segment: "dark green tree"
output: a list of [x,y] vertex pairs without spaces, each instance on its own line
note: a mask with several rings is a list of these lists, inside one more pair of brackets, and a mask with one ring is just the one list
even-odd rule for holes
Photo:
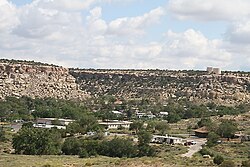
[[209,118],[201,118],[201,119],[197,124],[199,128],[202,127],[206,126],[208,128],[213,124],[211,119]]
[[138,134],[138,155],[139,157],[144,156],[154,156],[155,154],[155,149],[150,146],[149,144],[152,139],[152,134],[150,132],[144,131],[140,131]]
[[111,157],[135,157],[136,155],[137,150],[136,147],[131,140],[119,138],[115,138],[110,141],[103,141],[100,146],[100,154],[103,155]]
[[140,131],[138,134],[138,145],[140,146],[149,145],[150,142],[152,138],[152,134],[150,132],[144,131]]
[[62,146],[62,152],[67,155],[79,155],[81,151],[80,145],[81,147],[79,140],[73,137],[71,138],[67,138],[64,142]]
[[220,165],[224,160],[224,158],[220,155],[216,155],[213,160],[214,163],[218,165]]
[[81,128],[80,124],[77,122],[73,122],[69,124],[66,128],[66,132],[70,134],[71,136],[77,133],[83,133],[83,135],[86,131],[86,130]]
[[86,150],[88,154],[88,156],[94,156],[98,155],[98,152],[100,144],[98,143],[101,143],[97,140],[80,140],[81,146],[81,150]]
[[160,121],[156,123],[155,129],[160,132],[161,135],[164,135],[168,132],[166,131],[170,129],[168,123],[165,121]]
[[134,121],[130,126],[130,130],[135,130],[137,134],[140,130],[144,129],[143,128],[143,122],[141,121]]
[[175,123],[181,120],[181,116],[180,118],[179,114],[175,113],[169,113],[169,114],[166,119],[169,123]]
[[230,138],[234,136],[234,135],[237,130],[237,125],[233,122],[229,120],[224,120],[219,126],[217,132],[221,137]]
[[213,132],[210,132],[207,137],[207,143],[208,147],[211,147],[217,144],[217,143],[220,138],[221,137],[217,134]]
[[88,114],[84,114],[79,120],[79,121],[76,122],[79,123],[79,124],[81,128],[82,134],[86,133],[90,131],[102,131],[103,129],[99,125],[96,118],[92,115]]
[[26,128],[22,128],[13,138],[12,144],[14,149],[17,154],[38,155],[50,155],[59,154],[61,149],[61,135],[58,130],[54,129],[49,130],[47,129]]

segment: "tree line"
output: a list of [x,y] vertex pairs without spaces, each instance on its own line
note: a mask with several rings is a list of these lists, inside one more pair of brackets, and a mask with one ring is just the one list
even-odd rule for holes
[[34,128],[28,125],[23,127],[18,133],[13,136],[12,145],[15,150],[15,153],[19,154],[32,155],[59,155],[63,154],[68,155],[77,155],[82,158],[100,155],[112,157],[129,157],[154,156],[156,152],[154,148],[149,145],[152,137],[151,133],[147,132],[143,130],[138,133],[138,143],[135,143],[132,139],[124,138],[118,138],[116,137],[111,140],[104,140],[100,138],[95,138],[91,137],[83,138],[69,137],[65,138],[65,131],[56,129],[48,129]]

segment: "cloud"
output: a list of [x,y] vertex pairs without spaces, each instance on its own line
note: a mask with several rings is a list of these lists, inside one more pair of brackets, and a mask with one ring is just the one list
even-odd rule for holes
[[19,9],[19,14],[18,12],[20,23],[19,25],[15,27],[14,32],[16,35],[27,38],[45,38],[54,34],[54,33],[57,34],[61,32],[64,33],[68,31],[70,31],[70,29],[74,30],[82,25],[82,17],[80,13],[81,12],[68,12],[60,10],[60,8],[53,8],[50,6],[47,7],[45,4],[50,4],[58,2],[56,1],[49,0],[45,1],[37,0],[28,5],[25,6]]
[[226,37],[226,39],[235,44],[243,45],[247,45],[250,44],[250,19],[242,19],[242,20],[232,23],[232,24],[228,29],[225,35]]
[[157,23],[160,19],[165,13],[163,8],[161,7],[157,7],[159,8],[154,9],[149,12],[144,14],[144,15],[136,17],[130,17],[119,18],[110,22],[109,24],[109,28],[108,30],[110,34],[125,35],[131,34],[136,35],[141,35],[145,33],[144,31],[147,26]]
[[[176,33],[169,30],[166,34],[166,42],[163,48],[163,53],[160,55],[165,55],[166,59],[170,58],[169,66],[170,66],[176,69],[180,68],[184,68],[192,69],[196,68],[201,69],[209,65],[216,66],[224,67],[230,64],[231,58],[231,54],[223,48],[222,41],[217,39],[211,40],[207,39],[201,32],[193,30],[194,29],[189,29],[182,33]],[[173,62],[179,62],[177,64]]]
[[102,8],[100,7],[95,7],[94,9],[90,10],[90,16],[87,17],[87,21],[88,31],[95,34],[97,33],[100,34],[104,34],[106,32],[107,28],[108,27],[106,22],[105,21],[101,19],[102,15]]
[[225,21],[237,20],[249,15],[250,13],[250,1],[248,0],[236,0],[238,1],[232,0],[169,0],[168,7],[172,14],[178,18],[182,20],[186,19],[191,20],[212,21],[220,20]]
[[[161,37],[161,41],[147,41],[143,39],[149,33],[148,28],[152,26],[162,26],[161,22],[167,13],[163,7],[158,7],[138,16],[117,18],[107,22],[103,17],[103,11],[100,4],[105,3],[127,3],[134,0],[123,1],[119,0],[76,0],[72,1],[64,0],[36,0],[29,4],[20,7],[16,7],[6,0],[0,0],[0,13],[3,17],[0,18],[0,50],[2,58],[9,58],[33,60],[62,65],[66,67],[97,68],[138,68],[185,69],[203,69],[207,66],[214,66],[221,67],[225,69],[247,69],[250,59],[247,57],[250,52],[249,41],[249,19],[233,21],[234,23],[225,35],[227,40],[219,39],[209,39],[201,32],[192,28],[188,29],[183,32],[177,32],[165,29],[166,34]],[[209,6],[200,9],[208,12],[200,13],[199,19],[203,20],[216,19],[216,16],[207,16],[209,12],[214,11],[214,7],[209,4],[215,4],[213,0],[205,1]],[[185,4],[183,0],[170,1],[170,4],[177,6],[181,4],[183,8],[169,8],[177,17],[185,16],[181,11],[188,7],[189,4]],[[190,7],[185,19],[190,18],[197,19],[195,15],[199,13],[194,9],[200,6],[195,4],[193,9]],[[229,18],[226,11],[222,11],[221,18]],[[199,1],[189,0],[191,1],[184,1],[190,3]],[[222,0],[218,0],[218,3],[222,3]],[[239,45],[240,42],[244,44]]]
[[96,3],[98,0],[64,0],[35,0],[30,4],[28,4],[28,6],[32,5],[35,6],[39,6],[41,8],[51,9],[55,9],[63,11],[77,11],[87,9],[92,5]]
[[11,3],[10,3],[6,0],[0,0],[0,16],[1,14],[0,21],[0,33],[3,32],[9,32],[13,29],[12,28],[19,24],[19,21],[17,15],[17,10],[15,6]]

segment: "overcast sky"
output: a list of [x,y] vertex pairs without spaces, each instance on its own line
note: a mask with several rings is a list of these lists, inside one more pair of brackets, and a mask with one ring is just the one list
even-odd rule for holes
[[175,69],[204,69],[208,66],[220,67],[223,70],[239,70],[250,71],[250,0],[32,0],[0,0],[0,58],[34,60],[69,67],[92,68],[110,68]]

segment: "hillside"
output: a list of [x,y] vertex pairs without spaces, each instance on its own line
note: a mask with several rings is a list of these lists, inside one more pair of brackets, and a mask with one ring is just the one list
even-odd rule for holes
[[234,104],[244,102],[249,102],[250,98],[250,74],[246,73],[226,72],[220,75],[207,74],[205,71],[179,71],[157,70],[87,70],[71,69],[70,72],[75,78],[81,89],[89,93],[93,96],[98,97],[104,95],[112,95],[116,97],[127,99],[131,99],[146,98],[152,101],[163,101],[169,98],[184,99],[201,103],[212,102],[223,104]]
[[180,99],[185,99],[200,103],[214,102],[218,104],[236,104],[244,102],[250,102],[250,73],[238,72],[224,72],[220,75],[209,74],[205,71],[182,71],[160,70],[106,70],[84,69],[69,69],[53,65],[30,61],[6,60],[1,59],[0,62],[0,99],[10,96],[29,96],[33,98],[53,97],[61,99],[74,99],[83,100],[89,97],[100,97],[106,95],[112,95],[119,99],[148,99],[153,102],[163,102],[169,98]]
[[82,100],[89,96],[83,91],[79,90],[78,86],[75,82],[75,78],[70,75],[68,69],[66,68],[40,63],[24,61],[10,60],[0,60],[0,100],[8,96],[14,96],[18,97],[23,96],[28,96],[33,98],[38,97],[42,98],[47,97],[53,97],[61,99],[77,99]]

